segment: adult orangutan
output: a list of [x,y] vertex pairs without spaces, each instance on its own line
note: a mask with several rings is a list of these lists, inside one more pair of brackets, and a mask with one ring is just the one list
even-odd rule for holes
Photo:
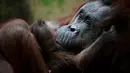
[[[31,27],[31,32],[27,23],[24,21],[20,19],[13,19],[15,20],[11,20],[5,23],[1,24],[0,31],[0,38],[1,42],[0,43],[0,51],[1,53],[5,58],[11,65],[14,71],[14,72],[19,73],[28,73],[26,72],[33,73],[47,73],[48,71],[47,67],[48,66],[49,69],[53,71],[51,72],[65,72],[63,71],[69,69],[70,71],[81,72],[81,71],[77,66],[77,64],[80,64],[80,59],[81,61],[83,56],[84,58],[84,55],[80,57],[80,54],[75,57],[74,56],[74,55],[63,53],[65,52],[54,52],[58,50],[58,49],[56,45],[54,40],[50,38],[52,38],[51,33],[50,34],[47,25],[41,22],[42,21],[38,22],[38,25],[36,24],[33,24]],[[99,31],[97,37],[101,34],[101,28],[91,28],[94,29],[99,29]],[[43,52],[41,56],[40,50]],[[60,67],[62,66],[65,65],[65,67],[64,68]],[[82,32],[81,34],[87,34],[83,32]],[[52,45],[49,44],[49,46],[46,44],[51,43]],[[91,58],[89,58],[87,59],[91,61]],[[36,27],[33,31],[33,29],[35,26],[36,25]],[[66,67],[67,64],[70,67]],[[39,34],[36,34],[35,36],[35,32]],[[38,40],[39,38],[40,36],[40,40]],[[50,42],[49,41],[49,39],[51,39]],[[90,49],[90,51],[92,50],[94,49]],[[45,59],[46,65],[44,61]],[[42,55],[44,56],[43,57],[42,59]],[[92,54],[95,55],[95,53]],[[83,31],[85,30],[84,28]],[[45,42],[47,42],[48,40],[48,43]],[[36,37],[36,41],[35,39]],[[56,46],[56,48],[54,47]],[[92,57],[94,57],[93,55]],[[43,32],[44,31],[46,32]],[[46,38],[43,38],[44,37]],[[95,39],[96,41],[96,38]],[[43,39],[45,40],[42,40]],[[50,49],[51,48],[53,49]],[[46,50],[47,49],[49,50]],[[75,61],[76,60],[78,61]]]
[[[45,61],[49,67],[50,70],[55,73],[64,73],[79,72],[84,72],[87,68],[87,67],[93,58],[94,60],[96,55],[97,57],[99,51],[104,45],[108,46],[112,46],[115,40],[115,32],[113,31],[110,33],[106,35],[108,36],[103,37],[102,41],[101,41],[103,30],[108,31],[111,27],[111,25],[107,24],[103,29],[102,27],[104,26],[101,26],[103,22],[111,19],[113,14],[113,8],[111,7],[112,5],[108,2],[101,1],[99,0],[100,1],[95,1],[89,2],[83,5],[76,14],[70,23],[70,24],[63,26],[62,27],[58,26],[54,27],[54,24],[57,24],[55,23],[50,23],[47,21],[41,21],[41,20],[34,22],[31,26],[31,31],[34,35],[35,36],[38,43],[41,48],[42,53],[45,60]],[[54,35],[50,37],[44,36],[44,34],[48,35],[52,35],[48,32],[50,31],[53,33],[55,33],[51,28],[53,28],[56,30],[56,36]],[[94,46],[89,47],[89,49],[85,47],[91,46],[90,45],[97,39],[99,43],[100,42],[102,42],[102,44],[97,43],[95,42],[96,47]],[[107,48],[111,48],[109,47],[106,48],[106,52],[111,52],[111,49],[107,49]],[[47,24],[49,29],[45,31]],[[83,51],[80,53],[79,52],[84,49],[85,49],[85,52]],[[46,41],[45,40],[50,38],[50,40]],[[55,36],[56,37],[52,39],[53,36]],[[64,53],[66,52],[72,52],[70,53]],[[52,46],[47,46],[50,45],[50,42]],[[100,45],[105,44],[102,46]],[[79,53],[78,55],[75,54]],[[86,59],[83,58],[86,57]],[[112,45],[111,43],[112,41]],[[47,32],[49,33],[46,33]],[[99,40],[100,38],[100,41]],[[95,48],[92,48],[93,47]]]
[[[10,22],[6,23],[1,26],[0,33],[0,47],[1,53],[7,60],[12,66],[14,70],[14,72],[22,73],[22,72],[26,73],[27,72],[37,73],[38,72],[43,73],[47,73],[48,72],[47,65],[51,72],[54,73],[66,73],[66,72],[70,73],[74,72],[79,73],[87,73],[85,72],[92,73],[99,72],[103,73],[118,72],[129,72],[130,65],[129,64],[129,39],[130,41],[129,34],[129,12],[128,8],[130,3],[128,0],[124,0],[124,2],[120,1],[99,0],[86,3],[76,15],[72,20],[72,22],[68,25],[58,28],[56,32],[56,41],[58,42],[55,42],[55,37],[53,40],[52,38],[53,36],[51,32],[53,32],[46,22],[42,21],[38,21],[32,24],[31,27],[31,33],[29,27],[25,22],[21,20],[17,22],[19,20],[14,20]],[[82,41],[83,40],[79,38],[85,38],[85,44],[84,46],[84,41],[80,42],[83,46],[79,47],[81,46],[77,44],[77,42],[77,39],[80,39],[78,41]],[[80,50],[83,50],[81,52],[75,55],[75,54],[66,53],[63,51],[70,51],[76,53]],[[115,26],[115,31],[113,27],[112,29],[108,31],[103,31],[107,28],[112,25]],[[91,38],[95,38],[93,39],[91,41]],[[72,39],[76,40],[76,43],[74,40]],[[38,51],[42,51],[41,53]],[[78,45],[79,49],[77,48]],[[70,40],[71,37],[72,40]],[[76,51],[74,49],[75,47]],[[100,27],[95,27],[98,26]],[[116,35],[116,40],[115,38]],[[72,44],[73,46],[70,45]],[[43,59],[42,57],[43,54]]]
[[[55,48],[51,48],[51,54],[47,53],[48,54],[49,54],[47,58],[44,57],[45,55],[46,56],[44,53],[46,48],[44,48],[43,43],[40,42],[42,38],[36,36],[41,34],[40,30],[36,30],[39,29],[43,25],[47,23],[43,21],[39,21],[35,23],[31,26],[32,32],[36,37],[40,43],[43,51],[43,56],[44,58],[45,58],[45,62],[48,64],[50,69],[55,73],[59,72],[60,73],[69,73],[73,72],[80,73],[93,73],[97,72],[104,73],[116,72],[114,73],[121,72],[129,72],[130,65],[129,60],[130,60],[129,55],[130,51],[129,50],[129,43],[130,39],[129,36],[130,31],[129,24],[129,16],[130,12],[129,11],[129,7],[130,1],[126,0],[100,0],[96,0],[87,3],[83,6],[68,25],[58,28],[56,32],[56,44],[58,44],[58,48],[56,45],[56,51]],[[79,34],[84,35],[85,35],[84,38],[87,38],[85,42],[85,46],[86,47],[86,45],[91,44],[88,48],[82,48],[85,49],[86,50],[81,51],[78,55],[74,55],[64,54],[64,50],[65,51],[74,52],[80,49],[83,47],[79,48],[79,42],[78,45],[76,40],[80,38]],[[112,31],[108,32],[108,34],[102,37],[102,30],[105,29],[110,30],[108,29],[112,26],[116,27],[114,31]],[[92,39],[92,35],[98,33],[96,36],[95,40],[88,39],[88,37]],[[63,52],[58,52],[57,53],[57,49],[63,51]],[[95,26],[101,27],[99,28],[91,28]],[[95,29],[96,33],[92,33]],[[46,52],[50,52],[49,48]],[[36,24],[40,24],[41,26],[40,26]],[[82,44],[81,41],[80,44]],[[92,42],[95,41],[94,43]]]

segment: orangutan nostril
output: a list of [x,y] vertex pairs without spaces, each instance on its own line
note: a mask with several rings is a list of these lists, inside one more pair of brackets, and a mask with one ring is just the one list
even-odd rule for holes
[[70,28],[70,29],[72,32],[76,30],[75,28]]
[[70,31],[72,31],[73,32],[77,30],[77,27],[74,25],[70,25],[69,27]]

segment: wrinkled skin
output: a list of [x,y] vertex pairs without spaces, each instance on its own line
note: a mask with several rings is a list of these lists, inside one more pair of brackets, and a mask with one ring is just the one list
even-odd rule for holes
[[82,7],[80,9],[73,18],[71,22],[69,22],[71,23],[65,26],[63,26],[57,29],[56,34],[56,41],[59,46],[60,44],[60,50],[69,51],[73,52],[79,50],[77,51],[81,50],[87,46],[88,46],[94,42],[99,36],[102,32],[102,28],[100,28],[99,23],[104,20],[104,19],[109,17],[111,15],[109,15],[112,9],[111,10],[111,6],[103,4],[101,1],[92,1],[87,3]]

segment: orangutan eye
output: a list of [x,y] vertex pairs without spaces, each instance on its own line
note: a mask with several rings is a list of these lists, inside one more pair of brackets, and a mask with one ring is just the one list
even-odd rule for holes
[[85,18],[84,22],[88,25],[92,24],[91,23],[91,19],[90,16],[87,15]]
[[88,25],[90,25],[90,20],[86,20],[85,23]]
[[81,10],[79,13],[79,20],[83,20],[84,18],[84,10]]
[[81,10],[79,13],[80,16],[83,16],[84,14],[84,10]]

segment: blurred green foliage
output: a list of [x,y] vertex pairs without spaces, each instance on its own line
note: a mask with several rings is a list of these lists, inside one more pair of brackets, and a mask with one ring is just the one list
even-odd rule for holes
[[[45,7],[52,5],[54,1],[54,0],[40,0],[44,6],[47,6]],[[63,6],[64,2],[64,0],[56,0],[55,1],[59,7]]]
[[34,20],[40,19],[45,20],[55,20],[59,18],[61,18],[67,16],[71,13],[73,12],[74,8],[76,8],[84,2],[84,0],[29,0],[31,11],[33,15]]

